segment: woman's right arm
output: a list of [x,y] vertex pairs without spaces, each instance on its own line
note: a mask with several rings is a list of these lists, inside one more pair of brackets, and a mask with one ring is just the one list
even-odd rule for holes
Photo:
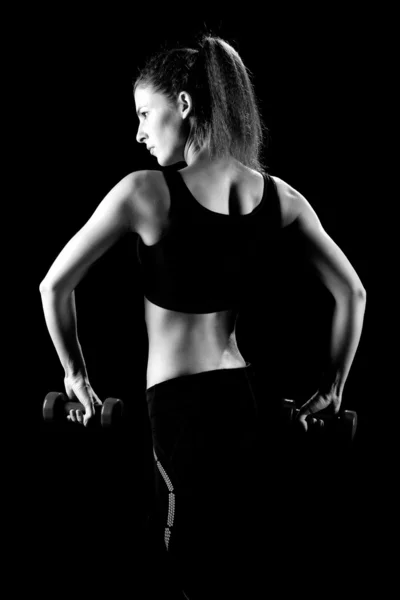
[[85,363],[78,337],[74,290],[85,275],[92,264],[97,260],[125,234],[137,230],[142,210],[143,195],[141,191],[147,176],[147,171],[138,171],[129,174],[116,184],[100,203],[88,221],[69,241],[54,261],[39,287],[41,295],[44,314],[47,327],[65,373],[64,377],[88,381]]
[[87,272],[89,268],[125,234],[132,231],[137,231],[143,210],[143,196],[142,191],[145,181],[148,177],[147,171],[137,171],[129,174],[116,184],[100,203],[90,218],[76,234],[69,241],[56,258],[40,285],[40,290],[57,290],[61,293],[70,294]]

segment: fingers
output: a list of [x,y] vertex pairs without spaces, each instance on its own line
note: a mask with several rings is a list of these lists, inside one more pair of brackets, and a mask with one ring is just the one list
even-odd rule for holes
[[93,401],[94,405],[102,406],[103,403],[97,395],[97,394],[93,392]]
[[326,410],[332,402],[332,398],[329,397],[316,392],[313,397],[309,400],[301,407],[297,416],[297,420],[306,433],[311,427],[314,432],[324,427],[324,420],[313,415],[322,410]]
[[86,427],[90,419],[92,419],[95,414],[95,408],[104,405],[100,399],[90,386],[91,385],[79,385],[73,386],[69,391],[68,396],[70,400],[77,401],[82,405],[82,409],[71,409],[66,419],[72,422],[81,424]]
[[297,420],[301,426],[304,431],[307,432],[308,430],[308,420],[307,422],[308,416],[312,414],[309,406],[310,405],[301,407],[297,416]]
[[304,414],[302,414],[298,416],[298,422],[301,426],[304,431],[307,432],[308,428],[308,424],[306,419],[308,415]]
[[68,420],[82,424],[86,427],[89,420],[89,419],[93,417],[94,413],[94,409],[89,409],[89,411],[86,407],[86,413],[85,411],[84,415],[82,410],[76,409],[77,410],[72,409],[69,411],[69,415],[67,417]]
[[86,412],[83,418],[83,425],[86,427],[89,420],[94,414],[94,407],[90,412]]
[[78,410],[71,409],[69,412],[69,416],[68,414],[67,419],[72,421],[73,422],[83,423],[83,418],[82,411],[78,409]]
[[311,416],[312,415],[311,411],[298,415],[298,421],[305,432],[309,431],[309,427],[314,430],[318,430],[324,428],[325,424],[323,419]]
[[311,417],[309,420],[310,425],[313,427],[321,428],[324,427],[324,423],[325,424],[323,419],[315,418],[316,417]]

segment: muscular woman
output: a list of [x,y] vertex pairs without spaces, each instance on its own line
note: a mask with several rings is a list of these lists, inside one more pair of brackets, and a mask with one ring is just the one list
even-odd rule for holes
[[310,416],[330,406],[336,414],[341,406],[343,390],[360,338],[366,302],[366,290],[348,259],[323,228],[317,215],[303,195],[283,180],[266,172],[259,159],[264,131],[250,75],[237,51],[224,39],[203,34],[195,47],[160,51],[149,59],[134,82],[134,98],[139,124],[136,139],[154,156],[158,169],[130,172],[106,195],[87,222],[62,249],[39,286],[48,330],[65,372],[65,386],[68,397],[82,402],[86,412],[72,410],[68,418],[85,426],[101,401],[91,386],[77,332],[74,290],[92,264],[125,234],[137,234],[137,252],[143,276],[145,315],[149,344],[145,391],[152,432],[159,529],[165,547],[175,566],[186,598],[212,598],[212,594],[250,579],[249,570],[243,571],[246,555],[254,551],[259,501],[257,482],[259,435],[257,428],[257,411],[252,366],[238,349],[235,327],[251,266],[262,244],[290,227],[307,262],[332,295],[335,303],[331,330],[330,357],[317,392],[301,407],[298,420],[306,431]]

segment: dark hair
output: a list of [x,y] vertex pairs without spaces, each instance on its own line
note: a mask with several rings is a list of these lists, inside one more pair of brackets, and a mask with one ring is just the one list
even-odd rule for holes
[[262,136],[269,131],[263,122],[251,78],[251,73],[245,66],[237,51],[227,42],[219,37],[202,34],[198,37],[197,48],[177,47],[168,50],[164,48],[149,58],[134,81],[134,93],[138,86],[144,87],[151,86],[155,92],[163,93],[172,106],[176,106],[177,97],[181,91],[186,91],[191,95],[193,102],[192,112],[189,116],[190,129],[189,138],[197,152],[207,142],[212,158],[219,158],[229,154],[247,166],[265,174],[265,167],[260,161],[260,154],[267,140]]

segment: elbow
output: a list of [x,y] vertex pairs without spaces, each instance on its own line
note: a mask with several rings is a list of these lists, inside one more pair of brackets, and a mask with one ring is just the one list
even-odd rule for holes
[[44,280],[40,283],[39,287],[39,291],[42,296],[44,293],[53,292],[57,290],[57,286],[53,283],[49,281]]
[[332,286],[330,289],[331,292],[336,301],[347,301],[349,298],[359,300],[366,301],[366,291],[363,285],[359,284],[355,285],[337,286]]
[[365,288],[361,285],[354,289],[353,290],[353,294],[358,298],[365,301],[366,299],[366,292]]
[[43,280],[40,284],[39,286],[39,290],[40,294],[43,294],[48,288],[48,287],[47,283]]
[[350,290],[350,295],[358,299],[362,300],[366,300],[366,290],[361,281],[359,277],[355,277],[348,285],[348,290]]
[[42,280],[39,286],[39,290],[40,294],[43,294],[55,290],[55,284],[50,281],[45,279],[43,280]]

